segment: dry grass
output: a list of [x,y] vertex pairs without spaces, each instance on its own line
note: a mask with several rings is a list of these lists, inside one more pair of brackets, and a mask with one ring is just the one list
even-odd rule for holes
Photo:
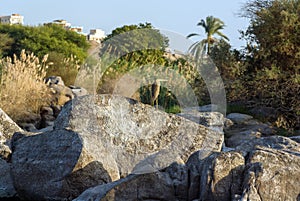
[[27,55],[24,50],[21,53],[19,59],[15,54],[13,59],[9,58],[5,58],[0,61],[0,68],[2,68],[2,74],[0,82],[0,106],[14,121],[19,122],[29,114],[34,113],[39,113],[40,107],[49,103],[49,94],[48,88],[44,82],[44,79],[46,75],[46,71],[47,65],[46,66],[47,56],[45,56],[41,63],[38,58],[32,54]]

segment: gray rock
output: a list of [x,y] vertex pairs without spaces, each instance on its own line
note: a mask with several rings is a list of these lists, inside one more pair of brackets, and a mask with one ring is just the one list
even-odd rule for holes
[[288,153],[285,151],[273,149],[271,148],[261,147],[256,150],[252,151],[249,157],[244,180],[243,185],[243,192],[241,200],[260,200],[258,201],[267,200],[271,200],[286,201],[299,200],[300,186],[300,156],[294,154]]
[[[213,151],[220,151],[223,140],[223,135],[183,118],[165,113],[154,108],[119,96],[103,95],[79,98],[67,103],[56,120],[54,131],[28,136],[16,134],[12,141],[12,172],[16,190],[22,199],[33,200],[52,200],[73,199],[90,187],[115,181],[132,173],[140,175],[145,174],[154,174],[145,180],[144,194],[148,196],[153,193],[147,191],[148,186],[146,181],[153,180],[158,177],[153,172],[164,169],[174,162],[184,163],[192,152],[203,148]],[[178,197],[186,198],[187,175],[180,166],[173,167],[172,172],[179,172],[175,174],[163,173],[168,176],[173,183],[169,187],[169,183],[163,184],[166,180],[162,179],[162,185],[168,185],[165,189],[177,186],[174,190]],[[138,185],[136,180],[131,185]]]
[[77,198],[73,201],[108,201],[113,200],[117,201],[140,200],[172,200],[183,201],[187,200],[188,176],[186,166],[177,164],[173,164],[162,172],[157,172],[145,174],[130,175],[125,178],[109,184],[102,185],[95,187],[91,188],[87,190]]
[[8,116],[0,107],[0,135],[4,137],[6,139],[11,139],[11,138],[15,132],[20,132],[24,131]]
[[1,132],[0,135],[0,159],[8,160],[11,154],[11,151],[8,145],[7,144],[6,140],[2,135],[1,137]]
[[242,190],[241,186],[242,182],[242,176],[244,168],[245,161],[242,155],[237,152],[216,153],[199,151],[193,154],[189,159],[187,163],[188,168],[190,173],[189,178],[190,183],[189,186],[188,195],[189,201],[198,200],[196,199],[209,201],[218,200],[229,201],[234,199],[236,195],[241,194]]
[[89,94],[87,90],[85,88],[73,86],[69,86],[69,87],[72,91],[75,97],[79,97],[84,96]]
[[145,173],[154,172],[168,166],[174,162],[182,163],[186,161],[191,153],[197,150],[202,149],[217,151],[221,150],[223,139],[224,136],[205,127],[175,115],[165,113],[154,108],[120,96],[105,95],[87,96],[77,99],[67,104],[61,112],[55,123],[55,129],[70,129],[79,134],[83,140],[86,151],[96,160],[100,162],[110,175],[113,181],[132,173]]
[[268,137],[263,137],[258,139],[254,139],[243,143],[234,149],[240,152],[246,157],[248,153],[249,153],[254,150],[258,147],[263,147],[275,149],[294,154],[300,156],[300,144],[286,137],[278,136],[272,136]]
[[14,187],[12,178],[10,172],[10,164],[0,158],[0,200],[11,198],[15,197],[17,193]]
[[61,77],[59,76],[51,76],[45,79],[45,83],[50,86],[53,85],[60,85],[65,86],[65,85]]
[[300,143],[300,136],[293,136],[289,138],[291,139],[299,143]]
[[224,129],[224,131],[226,138],[225,142],[226,146],[231,147],[235,147],[241,144],[250,140],[272,135],[275,131],[275,130],[271,125],[264,123],[252,119],[248,121],[244,121],[243,123],[237,124],[234,125]]
[[34,124],[32,123],[19,123],[20,127],[26,131],[31,132],[37,132],[38,130]]
[[252,119],[253,119],[253,117],[249,115],[238,113],[231,113],[229,114],[228,114],[226,118],[227,118],[233,121],[234,123],[239,124],[243,123]]
[[11,170],[16,190],[21,198],[27,200],[56,200],[71,199],[76,197],[82,193],[87,188],[104,183],[110,182],[111,178],[101,164],[93,159],[90,155],[87,154],[83,146],[83,143],[79,135],[75,132],[63,130],[55,130],[57,131],[48,132],[31,136],[27,136],[20,134],[16,134],[12,140],[12,146],[13,152],[11,160],[12,162],[12,170]]
[[192,108],[188,108],[183,111],[180,113],[176,115],[178,115],[185,118],[197,123],[205,126],[209,128],[218,132],[223,133],[223,128],[225,120],[224,116],[221,113],[217,112],[199,112],[199,111]]

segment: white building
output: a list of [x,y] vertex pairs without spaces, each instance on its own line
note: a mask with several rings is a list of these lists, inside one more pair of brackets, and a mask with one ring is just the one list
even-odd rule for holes
[[104,37],[105,39],[105,32],[103,30],[99,29],[91,29],[89,34],[88,35],[88,40],[93,41],[97,41],[95,42],[101,43],[101,41]]
[[19,24],[23,25],[24,24],[23,19],[24,21],[24,17],[18,14],[13,14],[9,16],[1,16],[0,19],[0,23],[7,24]]

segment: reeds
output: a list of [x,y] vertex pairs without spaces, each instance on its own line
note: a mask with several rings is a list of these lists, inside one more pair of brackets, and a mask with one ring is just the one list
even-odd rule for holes
[[48,88],[44,82],[44,79],[46,75],[47,61],[47,54],[40,63],[39,59],[33,54],[26,54],[24,49],[18,58],[15,54],[13,58],[8,57],[0,60],[1,75],[0,80],[0,107],[16,122],[22,121],[23,118],[32,113],[39,113],[40,107],[49,104],[49,93]]

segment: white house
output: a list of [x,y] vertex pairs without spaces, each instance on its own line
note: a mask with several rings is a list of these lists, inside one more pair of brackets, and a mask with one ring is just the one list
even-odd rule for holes
[[89,34],[88,35],[88,40],[93,41],[97,41],[95,42],[101,43],[101,41],[104,37],[105,39],[105,32],[103,30],[99,29],[91,29]]
[[5,24],[19,24],[23,25],[24,23],[24,16],[22,16],[18,14],[13,14],[9,16],[1,16],[0,19],[0,23]]

